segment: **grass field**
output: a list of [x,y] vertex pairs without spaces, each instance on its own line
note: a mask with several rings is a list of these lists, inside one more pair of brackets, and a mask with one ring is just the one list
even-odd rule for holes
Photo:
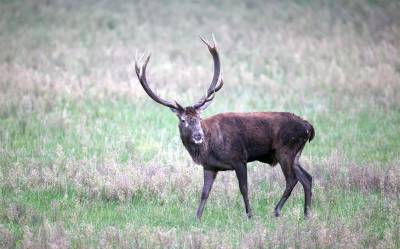
[[[208,1],[193,3],[174,1],[159,3],[155,1],[99,1],[1,0],[0,8],[0,248],[341,248],[400,248],[400,2],[364,0],[348,1],[309,0],[259,1]],[[234,172],[219,173],[200,223],[194,219],[202,184],[202,168],[194,164],[180,141],[176,118],[168,109],[154,103],[144,92],[137,81],[132,64],[136,50],[153,52],[148,68],[149,80],[160,95],[189,105],[202,96],[212,76],[212,60],[197,35],[210,36],[212,32],[218,41],[225,84],[204,116],[230,111],[291,111],[309,120],[315,127],[316,137],[304,150],[301,162],[314,178],[312,217],[308,220],[303,219],[303,190],[299,184],[283,209],[281,218],[273,218],[273,209],[284,190],[284,179],[279,166],[273,168],[260,163],[249,163],[250,200],[255,216],[251,221],[246,218]]]

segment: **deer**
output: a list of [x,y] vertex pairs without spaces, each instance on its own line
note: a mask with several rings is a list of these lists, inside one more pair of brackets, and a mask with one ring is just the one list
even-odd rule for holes
[[279,163],[286,182],[286,186],[281,198],[276,205],[273,213],[276,217],[280,216],[282,208],[299,180],[304,190],[304,218],[309,217],[312,197],[312,177],[301,165],[299,161],[302,151],[307,141],[311,142],[315,134],[314,127],[307,121],[289,112],[232,112],[220,113],[204,119],[201,118],[201,113],[210,105],[216,94],[222,87],[224,83],[222,76],[219,54],[214,36],[212,36],[213,45],[201,36],[201,41],[206,45],[213,59],[214,72],[212,80],[204,96],[191,106],[183,107],[178,102],[164,99],[157,95],[149,86],[146,76],[146,70],[150,57],[149,53],[146,58],[144,53],[139,59],[136,52],[135,63],[135,71],[139,82],[148,96],[156,102],[170,109],[178,118],[178,125],[181,141],[195,163],[203,166],[203,176],[204,180],[199,204],[196,214],[196,219],[200,221],[207,200],[218,172],[223,171],[234,171],[238,180],[239,189],[243,199],[246,214],[249,219],[253,216],[248,195],[248,184],[247,163],[257,161],[274,166]]

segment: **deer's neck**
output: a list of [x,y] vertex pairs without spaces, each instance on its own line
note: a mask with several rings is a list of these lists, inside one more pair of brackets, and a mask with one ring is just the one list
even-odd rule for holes
[[194,162],[198,164],[203,164],[205,161],[208,149],[208,142],[206,137],[204,137],[204,141],[200,144],[197,144],[193,142],[190,138],[185,138],[181,136],[181,139],[186,149],[189,153]]

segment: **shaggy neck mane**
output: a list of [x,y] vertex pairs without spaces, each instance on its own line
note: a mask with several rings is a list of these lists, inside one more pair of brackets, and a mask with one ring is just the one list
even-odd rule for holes
[[187,137],[182,137],[181,135],[181,139],[185,147],[194,161],[194,162],[198,164],[202,164],[204,160],[208,153],[208,141],[207,136],[204,136],[203,140],[204,140],[202,143],[198,144],[194,143],[191,138]]

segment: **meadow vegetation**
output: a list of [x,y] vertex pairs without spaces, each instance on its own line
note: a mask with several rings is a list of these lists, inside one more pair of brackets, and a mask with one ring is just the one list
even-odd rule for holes
[[[326,0],[242,1],[207,1],[194,3],[175,1],[95,1],[1,0],[0,8],[0,248],[341,248],[400,248],[400,2],[387,0],[330,1]],[[246,218],[235,175],[232,171],[219,174],[200,223],[194,220],[202,183],[202,168],[193,163],[180,141],[175,116],[167,109],[150,100],[138,83],[132,65],[136,50],[153,52],[148,68],[149,80],[160,95],[189,105],[202,96],[212,76],[212,60],[197,35],[209,36],[213,32],[219,45],[225,85],[203,117],[229,111],[289,111],[304,117],[315,126],[316,138],[305,147],[301,161],[314,178],[312,217],[308,221],[303,219],[303,190],[298,184],[282,211],[282,217],[273,219],[273,208],[284,190],[284,179],[279,166],[273,167],[259,163],[249,163],[250,199],[255,217],[251,221]]]

